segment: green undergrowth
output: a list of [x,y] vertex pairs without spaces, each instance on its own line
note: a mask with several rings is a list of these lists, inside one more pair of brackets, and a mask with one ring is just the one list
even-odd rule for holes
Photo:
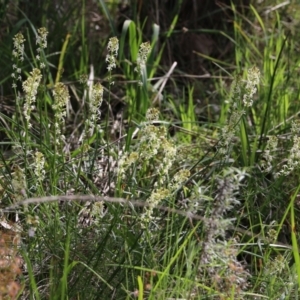
[[[298,120],[299,106],[299,47],[297,32],[284,18],[294,12],[294,4],[287,10],[250,6],[247,16],[240,13],[232,4],[234,56],[231,62],[224,60],[223,64],[207,55],[203,56],[209,65],[216,65],[210,87],[200,93],[206,101],[198,101],[198,85],[192,81],[184,87],[177,79],[177,63],[162,67],[164,50],[180,16],[175,12],[170,18],[172,26],[164,33],[165,41],[160,41],[161,27],[153,23],[151,40],[144,40],[144,20],[128,20],[123,23],[118,38],[113,16],[115,7],[112,2],[98,1],[99,9],[106,16],[111,35],[92,47],[87,39],[86,4],[70,7],[70,15],[65,17],[66,27],[81,12],[67,35],[62,26],[59,31],[60,39],[54,38],[58,22],[48,22],[45,15],[39,28],[22,11],[18,12],[22,17],[9,37],[11,46],[5,45],[3,55],[11,74],[0,81],[11,94],[12,110],[0,111],[1,133],[0,172],[1,213],[0,246],[0,298],[17,299],[298,299],[300,265],[298,240],[299,204],[300,124]],[[105,53],[95,58],[96,48]],[[226,32],[218,32],[223,36],[230,37]]]

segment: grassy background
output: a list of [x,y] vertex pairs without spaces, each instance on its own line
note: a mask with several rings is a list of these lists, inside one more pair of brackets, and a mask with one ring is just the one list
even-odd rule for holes
[[[100,1],[2,1],[0,5],[1,92],[0,111],[0,208],[0,296],[15,299],[288,299],[298,299],[300,264],[298,243],[299,213],[299,123],[299,4],[295,1],[229,2],[213,5],[213,1],[171,1],[147,3],[143,1]],[[47,46],[40,55],[45,63],[31,116],[32,128],[24,117],[24,94],[22,84],[39,64],[36,58],[36,34],[39,27],[46,27],[49,32]],[[86,74],[92,82],[104,85],[104,99],[100,109],[102,118],[92,136],[81,139],[87,121],[91,117],[89,87],[79,81]],[[57,145],[54,125],[57,121],[53,91],[57,82],[64,82],[70,94],[62,129],[66,138],[64,143]],[[21,77],[16,89],[12,88],[13,37],[21,31],[26,39],[24,62],[18,62]],[[249,93],[246,86],[249,69],[255,66],[260,70],[261,76],[251,107],[244,107],[243,95]],[[120,42],[116,69],[108,73],[106,61],[108,39],[116,35]],[[140,86],[140,76],[135,70],[140,43],[150,41],[151,48]],[[36,151],[45,157],[44,178],[38,177]],[[156,199],[151,221],[145,224],[142,217]],[[122,162],[131,155],[136,157],[120,177]],[[146,117],[149,108],[159,110],[159,118],[153,121]],[[241,89],[241,94],[231,92],[235,81]],[[285,164],[289,164],[291,172],[280,176]],[[226,144],[226,133],[232,133],[230,144]],[[275,137],[278,142],[272,149],[269,142]],[[233,113],[242,113],[233,123]]]

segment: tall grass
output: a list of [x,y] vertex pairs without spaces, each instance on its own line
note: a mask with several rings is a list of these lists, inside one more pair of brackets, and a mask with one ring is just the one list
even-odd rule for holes
[[[300,273],[298,237],[299,207],[299,167],[298,78],[299,57],[295,54],[299,46],[295,35],[284,27],[283,15],[276,8],[268,14],[274,21],[267,24],[263,8],[251,6],[247,17],[231,6],[234,16],[234,61],[221,61],[202,55],[210,64],[218,66],[216,79],[212,85],[217,91],[205,90],[201,95],[218,95],[219,99],[214,105],[198,107],[194,84],[181,89],[173,74],[177,64],[162,67],[163,51],[178,21],[180,3],[171,19],[172,24],[164,34],[165,40],[160,42],[161,28],[154,23],[152,39],[148,41],[143,37],[143,20],[126,20],[117,39],[112,4],[99,0],[99,7],[105,15],[112,34],[93,45],[88,41],[89,29],[86,18],[89,4],[71,5],[69,13],[63,20],[68,30],[58,20],[59,15],[42,16],[41,26],[49,24],[51,28],[37,27],[37,21],[28,19],[26,11],[18,11],[20,21],[7,39],[19,46],[10,65],[6,57],[11,55],[12,46],[2,45],[5,61],[1,62],[16,75],[3,77],[4,93],[12,94],[13,111],[0,113],[1,124],[0,189],[1,196],[0,273],[9,282],[0,281],[0,296],[15,299],[272,299],[297,299]],[[117,99],[123,109],[115,113]],[[162,70],[167,76],[155,78]],[[105,54],[96,57],[96,48]],[[228,38],[228,33],[213,31]],[[51,3],[45,0],[45,7]]]

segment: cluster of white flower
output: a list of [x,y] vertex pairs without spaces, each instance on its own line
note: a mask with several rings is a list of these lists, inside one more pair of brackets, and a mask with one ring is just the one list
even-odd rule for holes
[[26,81],[23,82],[23,89],[25,93],[24,114],[25,118],[27,121],[28,128],[31,128],[32,124],[30,123],[31,113],[31,111],[35,108],[34,104],[36,100],[36,97],[39,85],[41,81],[42,77],[40,70],[35,68],[30,74]]
[[135,151],[127,153],[120,158],[119,163],[118,174],[119,178],[126,178],[127,173],[131,168],[137,170],[145,168],[154,169],[157,176],[156,182],[154,184],[154,188],[149,198],[146,200],[148,205],[141,217],[142,222],[144,226],[152,220],[153,209],[164,199],[172,195],[172,193],[189,177],[189,171],[185,170],[179,171],[170,182],[168,181],[169,172],[176,158],[177,149],[173,143],[167,138],[167,129],[163,126],[154,126],[152,122],[158,120],[159,112],[156,108],[152,108],[147,111],[146,115],[147,121],[141,124],[142,126],[139,137],[139,142]]
[[108,49],[108,53],[106,57],[106,61],[108,64],[107,68],[110,73],[115,67],[116,69],[116,58],[118,54],[119,46],[119,41],[117,37],[113,37],[109,39],[109,42],[107,48]]
[[96,84],[92,86],[92,91],[90,100],[89,105],[90,116],[89,120],[90,128],[90,137],[93,133],[93,132],[95,125],[98,121],[99,122],[101,115],[100,107],[103,101],[103,91],[104,91],[103,87],[100,83],[96,83]]
[[[222,175],[216,178],[216,190],[214,199],[208,199],[209,202],[205,201],[204,196],[201,205],[205,210],[204,227],[205,236],[202,242],[201,265],[200,263],[199,274],[208,273],[213,281],[217,278],[216,284],[225,291],[234,291],[234,295],[239,296],[242,291],[247,287],[247,281],[249,274],[237,259],[238,249],[233,245],[237,243],[232,238],[231,242],[226,236],[226,231],[232,223],[233,219],[225,218],[226,212],[231,210],[240,203],[237,197],[242,180],[248,175],[244,171],[234,168],[230,168],[224,170]],[[223,276],[219,277],[222,272]],[[231,279],[227,280],[229,276]]]
[[167,138],[167,132],[165,127],[161,126],[155,126],[150,122],[155,121],[159,114],[159,110],[152,108],[148,110],[146,115],[149,119],[144,123],[142,124],[142,128],[140,132],[140,138],[138,146],[138,150],[128,154],[126,154],[119,160],[119,164],[118,175],[124,176],[126,171],[133,163],[140,164],[149,164],[152,159],[154,159],[156,163],[156,171],[160,178],[160,182],[164,181],[176,157],[176,153],[177,149],[173,143]]
[[13,57],[17,58],[18,60],[23,61],[24,59],[24,42],[26,41],[22,33],[19,33],[14,36],[13,41],[14,48],[12,53]]
[[37,151],[35,154],[35,161],[34,168],[35,166],[34,172],[38,181],[41,183],[42,183],[45,177],[45,158],[43,154],[41,152]]
[[14,199],[16,202],[24,200],[24,199],[27,195],[27,188],[26,177],[23,169],[16,165],[14,167],[14,171],[12,174],[12,179],[11,183],[14,193]]
[[275,175],[279,176],[286,176],[288,175],[296,169],[300,167],[300,137],[295,135],[293,137],[293,145],[290,151],[287,161],[287,163],[283,165],[282,169]]
[[[138,54],[137,59],[137,66],[135,69],[135,71],[139,73],[142,78],[143,76],[143,72],[145,72],[146,62],[149,54],[151,50],[151,46],[149,42],[145,42],[140,45]],[[138,82],[140,86],[141,84],[142,86],[142,82],[141,80]]]
[[60,82],[59,82],[55,84],[53,91],[54,102],[52,106],[52,107],[55,112],[55,125],[54,123],[55,130],[55,144],[60,146],[63,141],[64,143],[65,138],[61,131],[61,129],[64,125],[64,118],[66,115],[66,106],[70,98],[69,93],[67,86]]
[[273,155],[277,149],[278,142],[278,138],[275,136],[270,136],[267,142],[266,148],[262,156],[263,160],[261,160],[261,166],[263,171],[268,173],[269,172],[272,170],[272,164],[274,157],[274,155]]
[[42,69],[46,67],[46,65],[44,55],[41,59],[41,54],[43,49],[47,48],[47,38],[48,32],[46,28],[44,27],[37,29],[38,34],[36,38],[36,43],[38,46],[37,50],[38,54],[37,53],[36,58],[39,62],[40,60],[40,68]]
[[18,81],[22,81],[21,73],[21,69],[19,65],[20,63],[24,61],[24,42],[26,41],[22,33],[19,33],[15,35],[13,39],[13,46],[14,48],[12,53],[13,55],[14,60],[15,58],[16,63],[13,64],[13,71],[11,75],[11,77],[13,78],[13,82],[12,87],[14,89],[18,88],[17,87],[16,79]]
[[167,199],[167,198],[172,196],[172,194],[186,182],[190,175],[190,171],[184,169],[177,172],[167,186],[167,188],[162,188],[154,189],[151,194],[149,198],[146,201],[147,205],[149,205],[145,208],[145,212],[141,215],[142,226],[145,227],[153,220],[153,211],[161,201]]
[[260,72],[258,68],[257,67],[253,67],[249,69],[247,75],[247,79],[244,96],[243,97],[243,102],[246,108],[247,107],[251,107],[253,104],[253,97],[257,90],[257,85],[259,84],[260,76]]

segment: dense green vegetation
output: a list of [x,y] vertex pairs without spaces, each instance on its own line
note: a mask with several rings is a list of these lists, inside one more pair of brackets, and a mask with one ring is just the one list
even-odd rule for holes
[[[120,1],[66,1],[63,6],[52,1],[42,1],[41,7],[35,7],[31,1],[7,1],[1,1],[0,12],[1,29],[0,163],[0,299],[297,299],[300,281],[299,230],[300,211],[299,190],[300,142],[299,103],[300,34],[296,29],[300,22],[298,1],[261,1],[240,7],[236,2],[218,7],[224,14],[224,24],[217,28],[182,28],[185,1],[172,1],[172,7],[158,25],[151,17],[157,3],[150,9],[148,20],[143,13],[148,7],[141,1],[129,1],[131,19],[123,17]],[[217,55],[209,48],[192,48],[194,44],[183,44],[175,55],[176,39],[190,31],[193,39],[210,39],[216,49],[227,49],[225,55]],[[202,17],[212,16],[215,12],[208,7],[202,11]]]

